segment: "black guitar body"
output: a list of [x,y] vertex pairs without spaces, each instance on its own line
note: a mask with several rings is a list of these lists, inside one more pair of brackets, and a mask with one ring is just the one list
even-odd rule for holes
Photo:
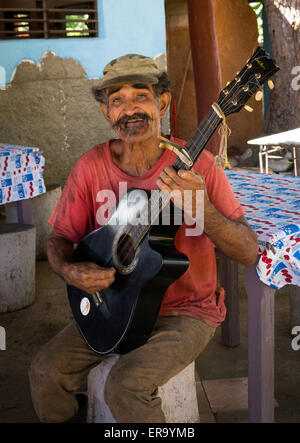
[[[73,286],[67,286],[69,301],[76,322],[88,345],[97,353],[104,354],[115,352],[120,353],[125,353],[145,343],[153,330],[166,289],[185,272],[189,264],[188,258],[177,252],[174,246],[174,239],[178,226],[170,226],[156,225],[152,226],[150,233],[143,239],[137,250],[124,265],[117,256],[118,245],[124,238],[122,233],[124,227],[114,225],[112,219],[108,224],[89,234],[82,240],[76,249],[74,254],[75,260],[79,262],[86,261],[93,262],[104,267],[110,267],[114,266],[117,270],[114,283],[108,288],[97,294],[89,294]],[[117,215],[118,207],[113,215]],[[130,239],[127,239],[130,247]]]

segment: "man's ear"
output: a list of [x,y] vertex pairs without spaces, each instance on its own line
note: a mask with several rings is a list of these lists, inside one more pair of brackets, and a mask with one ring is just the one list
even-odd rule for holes
[[162,118],[165,114],[166,113],[171,101],[171,93],[169,92],[165,92],[161,94],[159,99],[160,103],[160,118]]
[[108,110],[108,106],[106,104],[102,103],[100,103],[100,108],[106,120],[110,123],[110,119]]

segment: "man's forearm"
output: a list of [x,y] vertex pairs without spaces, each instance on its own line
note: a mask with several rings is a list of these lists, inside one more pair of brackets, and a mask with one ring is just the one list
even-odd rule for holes
[[48,260],[53,270],[64,279],[67,284],[72,285],[88,293],[92,294],[96,292],[109,287],[114,282],[115,268],[104,268],[92,262],[74,262],[73,258],[74,250],[73,243],[62,237],[55,236],[53,233],[48,237],[47,246]]
[[254,264],[258,254],[258,247],[256,233],[248,226],[244,217],[241,218],[236,221],[228,219],[218,212],[216,208],[211,204],[209,203],[205,210],[204,225],[204,232],[210,237],[213,242],[220,250],[223,254],[247,266]]
[[62,237],[60,237],[50,234],[47,241],[47,249],[48,259],[51,266],[54,271],[64,279],[66,279],[65,276],[66,267],[73,262],[73,258],[74,248],[73,243]]

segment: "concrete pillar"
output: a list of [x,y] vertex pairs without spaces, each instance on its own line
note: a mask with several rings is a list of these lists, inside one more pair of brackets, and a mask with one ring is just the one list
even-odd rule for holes
[[[48,223],[48,220],[56,205],[61,195],[61,186],[54,184],[46,186],[47,192],[31,199],[33,223],[36,227],[36,258],[39,260],[43,260],[47,259],[46,246],[46,240],[51,231],[51,227]],[[17,204],[14,202],[5,205],[6,219],[7,223],[17,223]]]
[[[158,388],[158,394],[161,398],[162,402],[162,407],[167,423],[196,423],[200,421],[197,401],[195,375],[195,363],[193,362],[178,374],[172,378],[163,386]],[[88,378],[88,408],[87,421],[90,423],[115,423],[116,421],[112,415],[104,399],[104,388],[109,372],[120,356],[116,354],[107,357],[104,361],[90,371]]]
[[35,299],[35,258],[36,236],[36,230],[33,225],[11,224],[0,224],[0,313],[11,312],[22,308],[32,304]]

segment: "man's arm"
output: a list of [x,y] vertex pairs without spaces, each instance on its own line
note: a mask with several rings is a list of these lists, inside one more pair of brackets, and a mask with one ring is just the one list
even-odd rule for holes
[[74,250],[73,243],[66,239],[67,238],[57,236],[52,233],[48,238],[47,243],[47,252],[49,262],[53,270],[65,280],[67,284],[72,285],[89,293],[92,294],[110,286],[114,282],[115,268],[103,268],[91,262],[74,262],[73,257]]
[[[247,266],[254,264],[258,254],[258,246],[256,234],[249,226],[246,220],[243,216],[235,220],[228,219],[219,212],[210,201],[207,193],[203,177],[196,170],[188,171],[181,170],[177,173],[172,167],[166,167],[162,172],[157,182],[159,188],[170,193],[175,190],[179,190],[182,197],[185,190],[192,191],[192,198],[189,205],[184,204],[184,211],[186,212],[197,221],[197,212],[196,208],[197,204],[197,190],[203,190],[204,194],[204,232],[220,250],[226,256]],[[182,207],[182,200],[176,202],[176,196],[173,202]],[[203,226],[203,219],[200,219],[198,224]]]
[[255,263],[258,253],[258,246],[256,234],[249,226],[244,216],[242,216],[235,220],[231,220],[225,217],[217,211],[215,207],[210,202],[210,207],[205,211],[204,224],[204,231],[224,255],[249,267]]

